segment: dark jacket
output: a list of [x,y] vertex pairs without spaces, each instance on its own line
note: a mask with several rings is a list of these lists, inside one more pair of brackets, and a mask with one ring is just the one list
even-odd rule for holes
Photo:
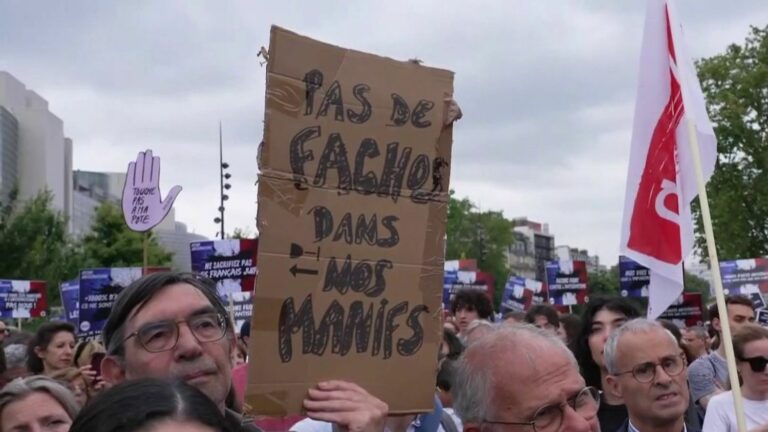
[[[629,420],[627,419],[621,427],[614,432],[628,432],[629,430]],[[686,428],[687,432],[701,432],[701,429],[690,424],[686,423]],[[642,432],[644,431],[640,431],[638,432]]]

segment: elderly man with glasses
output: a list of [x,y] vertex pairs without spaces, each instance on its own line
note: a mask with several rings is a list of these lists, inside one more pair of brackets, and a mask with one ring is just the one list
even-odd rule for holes
[[600,432],[597,416],[599,397],[597,390],[591,387],[586,387],[584,379],[580,376],[577,363],[572,353],[555,334],[529,325],[507,325],[497,327],[467,348],[459,361],[453,386],[455,410],[463,421],[466,431]]
[[605,364],[609,374],[606,380],[609,388],[625,402],[629,416],[628,420],[617,432],[697,432],[685,422],[684,415],[689,405],[689,391],[687,383],[687,365],[685,356],[673,335],[658,323],[642,319],[636,319],[628,322],[611,334],[604,349]]
[[[194,274],[171,272],[162,272],[146,276],[127,287],[118,297],[103,330],[102,338],[107,349],[107,355],[102,362],[102,375],[106,381],[115,384],[126,380],[149,377],[183,380],[202,391],[221,408],[230,426],[228,430],[259,431],[255,426],[245,421],[236,413],[226,408],[226,400],[231,390],[232,355],[236,347],[235,332],[213,282]],[[308,415],[340,424],[353,430],[382,424],[387,412],[380,402],[352,383],[332,381],[310,389],[305,405]]]

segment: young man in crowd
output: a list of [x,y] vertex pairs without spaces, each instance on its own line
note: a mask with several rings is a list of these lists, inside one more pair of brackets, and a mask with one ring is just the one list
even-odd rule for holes
[[[691,396],[696,404],[700,417],[704,418],[707,405],[712,396],[724,391],[728,382],[728,372],[722,333],[721,319],[717,308],[714,304],[709,310],[709,317],[713,328],[717,331],[718,337],[721,342],[717,350],[699,358],[690,365],[688,377],[691,391]],[[747,296],[727,296],[726,301],[728,319],[732,334],[736,332],[741,326],[747,323],[754,322],[755,318],[752,301]]]
[[690,425],[686,425],[684,416],[689,404],[689,392],[686,377],[686,359],[674,336],[659,323],[640,318],[628,322],[613,332],[610,336],[604,350],[605,363],[608,371],[607,382],[613,393],[622,398],[627,408],[629,419],[615,432],[696,432]]
[[455,411],[462,420],[465,432],[472,432],[496,430],[528,430],[570,432],[600,432],[597,416],[599,397],[597,390],[586,386],[572,353],[555,334],[530,326],[501,326],[469,346],[459,361],[452,390]]
[[[102,362],[102,375],[110,384],[145,377],[180,379],[203,391],[222,411],[233,430],[254,431],[260,430],[226,407],[226,400],[231,388],[232,355],[236,347],[235,333],[213,282],[193,274],[172,272],[162,272],[145,276],[122,291],[115,302],[104,328],[102,336],[108,353]],[[309,390],[304,405],[308,416],[337,424],[350,430],[379,430],[388,413],[386,405],[355,384],[338,381],[331,381],[318,384]]]
[[451,305],[451,313],[459,329],[460,336],[464,333],[472,322],[476,320],[492,320],[493,312],[491,301],[486,292],[478,289],[462,289],[457,291]]

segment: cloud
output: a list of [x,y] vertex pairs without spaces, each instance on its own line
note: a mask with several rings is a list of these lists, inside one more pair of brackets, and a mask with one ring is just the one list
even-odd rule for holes
[[[9,1],[0,3],[0,69],[7,70],[51,102],[51,110],[64,120],[65,133],[75,141],[75,168],[121,172],[138,151],[150,148],[163,158],[163,191],[178,183],[185,187],[176,204],[178,218],[197,232],[211,236],[219,229],[213,222],[218,204],[218,122],[223,121],[225,160],[231,164],[232,187],[227,205],[227,227],[253,227],[256,210],[256,150],[263,131],[264,71],[256,54],[269,41],[269,26],[274,23],[322,41],[398,59],[421,58],[426,64],[456,71],[455,92],[466,116],[455,127],[451,183],[460,196],[467,196],[485,209],[502,209],[508,217],[524,215],[549,224],[558,244],[590,249],[610,265],[616,261],[643,22],[643,2],[617,2],[613,0],[529,1],[359,1],[331,7],[330,3],[289,0],[269,3],[248,1],[214,2],[165,1],[99,2],[72,0],[65,2]],[[721,53],[729,43],[742,43],[750,25],[768,22],[768,4],[761,0],[731,2],[682,0],[677,5],[686,28],[690,53],[697,57]]]

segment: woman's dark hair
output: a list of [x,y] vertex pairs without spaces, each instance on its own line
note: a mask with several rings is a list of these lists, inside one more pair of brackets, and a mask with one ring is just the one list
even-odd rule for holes
[[601,377],[600,369],[593,359],[589,344],[589,338],[592,328],[592,322],[596,314],[603,309],[626,316],[628,320],[639,317],[640,313],[636,307],[626,299],[619,297],[596,297],[590,299],[586,309],[582,316],[581,330],[573,346],[573,350],[580,367],[582,375],[586,382],[587,386],[592,386],[602,390]]
[[535,320],[537,316],[544,316],[549,324],[556,328],[559,328],[560,324],[559,316],[557,310],[549,304],[538,304],[531,307],[527,312],[524,318],[526,323],[531,324],[535,324]]
[[153,423],[171,419],[192,421],[211,427],[214,431],[231,432],[236,430],[227,425],[221,411],[208,397],[199,390],[181,381],[168,381],[152,378],[126,381],[100,394],[81,410],[70,429],[70,432],[88,432],[97,430],[103,432],[130,432],[142,429]]
[[452,315],[456,315],[456,312],[461,309],[465,309],[471,311],[476,311],[479,319],[483,319],[493,321],[493,310],[490,298],[484,290],[465,288],[457,291],[451,305],[451,311]]
[[448,354],[445,355],[445,358],[452,360],[456,360],[460,356],[463,351],[464,347],[456,334],[452,331],[447,329],[443,329],[443,343],[447,345],[448,349]]
[[578,337],[581,329],[582,323],[581,317],[577,315],[573,314],[564,314],[559,317],[560,323],[560,327],[565,331],[567,340],[567,344],[570,348],[574,344]]
[[53,321],[40,326],[32,339],[29,343],[27,349],[27,369],[33,374],[40,374],[44,372],[44,365],[42,359],[38,357],[35,348],[46,349],[56,335],[61,332],[67,332],[72,334],[76,339],[75,327],[71,323],[62,321]]

